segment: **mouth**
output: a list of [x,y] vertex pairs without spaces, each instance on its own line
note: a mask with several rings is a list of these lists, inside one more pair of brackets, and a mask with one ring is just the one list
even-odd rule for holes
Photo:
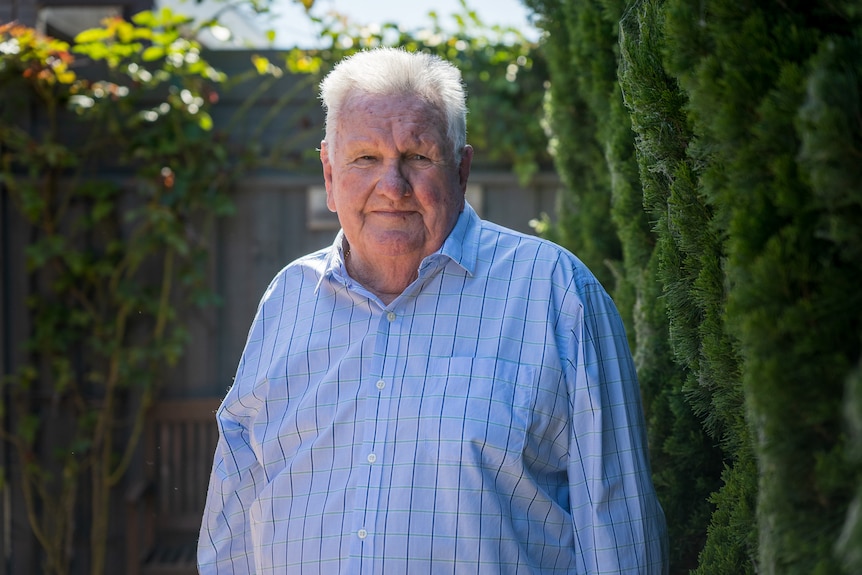
[[385,210],[377,210],[373,212],[375,215],[386,218],[391,218],[396,219],[401,218],[405,218],[410,216],[416,214],[416,212],[411,210],[396,210],[389,209]]

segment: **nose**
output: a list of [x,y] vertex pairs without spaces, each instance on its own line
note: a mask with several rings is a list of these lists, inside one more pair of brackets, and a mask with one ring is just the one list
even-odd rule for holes
[[378,190],[394,199],[399,199],[410,194],[413,191],[402,159],[395,159],[383,163],[382,168],[382,172],[377,184]]

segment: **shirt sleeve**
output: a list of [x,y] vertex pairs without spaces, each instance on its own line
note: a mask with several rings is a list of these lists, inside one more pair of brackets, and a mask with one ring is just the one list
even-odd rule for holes
[[198,545],[198,565],[200,575],[239,575],[255,573],[254,558],[249,517],[249,511],[263,484],[263,471],[251,446],[249,432],[240,419],[233,416],[228,410],[225,402],[218,411],[217,417],[220,436],[215,453]]
[[622,322],[612,300],[598,284],[588,284],[581,294],[582,308],[572,334],[567,378],[569,382],[572,422],[570,439],[569,488],[575,536],[582,569],[589,574],[600,573],[662,575],[668,572],[668,553],[665,519],[653,487],[648,456],[645,425],[636,373]]
[[[266,476],[252,433],[252,422],[263,406],[265,397],[257,393],[255,386],[259,379],[258,369],[261,365],[261,353],[272,346],[278,330],[269,328],[269,321],[280,314],[283,284],[280,273],[269,285],[261,300],[250,328],[233,383],[216,414],[219,437],[214,456],[198,542],[197,556],[199,575],[248,575],[258,571],[253,543],[251,513],[252,507],[266,483]],[[269,300],[276,301],[271,307],[266,307]]]

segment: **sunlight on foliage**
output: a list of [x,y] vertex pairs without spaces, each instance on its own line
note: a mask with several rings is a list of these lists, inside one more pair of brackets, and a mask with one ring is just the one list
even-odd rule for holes
[[343,14],[331,10],[321,17],[310,17],[320,36],[322,48],[311,50],[292,49],[287,51],[286,68],[293,73],[325,74],[339,60],[358,51],[383,46],[401,47],[409,51],[420,51],[435,54],[455,64],[461,71],[468,90],[468,139],[477,151],[477,161],[502,169],[513,170],[525,185],[538,171],[551,169],[552,164],[548,150],[547,136],[541,124],[548,73],[544,55],[539,44],[530,40],[517,28],[487,24],[462,0],[459,11],[449,16],[450,22],[446,22],[436,10],[427,13],[428,25],[415,30],[407,29],[394,22],[384,22],[366,25],[356,24]]

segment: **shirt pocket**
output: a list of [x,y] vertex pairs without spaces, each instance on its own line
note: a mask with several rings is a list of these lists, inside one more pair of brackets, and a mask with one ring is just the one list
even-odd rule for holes
[[419,410],[418,435],[421,448],[433,461],[475,465],[497,468],[514,464],[521,461],[536,395],[535,370],[531,367],[492,358],[472,358],[454,357],[429,361]]

